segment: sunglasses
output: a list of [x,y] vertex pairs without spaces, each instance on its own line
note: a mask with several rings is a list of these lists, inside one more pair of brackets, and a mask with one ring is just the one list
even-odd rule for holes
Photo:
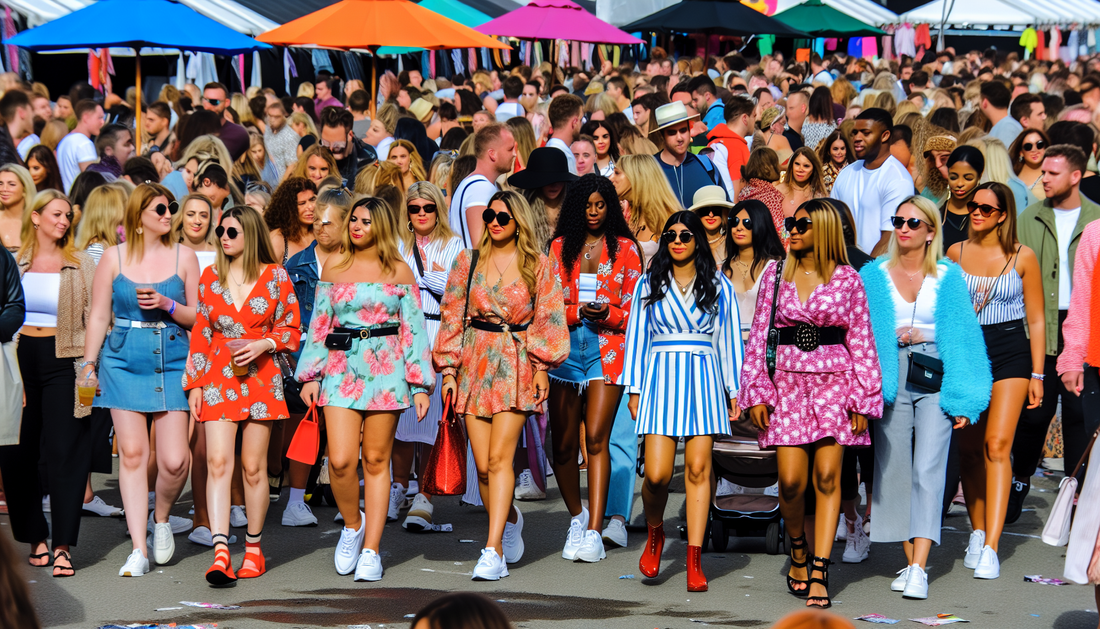
[[984,217],[989,217],[994,212],[1003,212],[1004,210],[988,204],[980,204],[973,201],[967,202],[967,207],[970,213],[977,211]]
[[153,208],[157,215],[163,217],[167,211],[172,217],[178,212],[179,208],[178,204],[174,201],[166,205],[164,204],[159,204]]
[[736,228],[740,223],[747,230],[752,231],[752,219],[748,217],[743,218],[735,217],[728,218],[729,222],[730,229]]
[[922,224],[927,224],[926,222],[916,218],[905,219],[904,217],[894,216],[891,219],[894,229],[902,229],[906,224],[912,230],[917,230]]
[[213,99],[205,98],[204,96],[203,101],[210,104],[214,106],[218,106],[223,102],[222,99]]
[[805,217],[796,220],[794,217],[787,217],[784,221],[784,227],[787,232],[803,234],[807,231],[812,228],[813,223],[811,219]]
[[512,216],[505,212],[499,212],[499,213],[487,208],[483,213],[483,220],[486,225],[490,224],[495,220],[500,227],[505,227],[512,221]]
[[437,206],[434,204],[426,204],[422,206],[410,205],[407,208],[408,213],[415,215],[422,213],[433,214],[437,212]]
[[347,146],[347,142],[342,142],[336,143],[330,142],[326,140],[321,140],[321,146],[327,149],[333,153],[343,153]]
[[695,211],[696,215],[701,218],[711,216],[722,218],[724,208],[712,206],[708,206],[699,209]]
[[226,228],[219,225],[215,230],[215,234],[218,239],[222,239],[223,235],[228,235],[229,240],[234,240],[242,233],[234,227]]
[[1047,145],[1045,141],[1039,140],[1034,143],[1023,143],[1021,147],[1023,151],[1041,150],[1045,149]]
[[667,245],[674,243],[678,238],[680,243],[685,244],[691,243],[694,237],[693,233],[687,230],[678,232],[670,229],[662,234],[662,241]]

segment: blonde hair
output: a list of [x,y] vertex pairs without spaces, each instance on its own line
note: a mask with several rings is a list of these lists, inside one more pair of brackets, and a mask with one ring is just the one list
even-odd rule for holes
[[239,93],[233,93],[230,98],[230,107],[238,114],[240,123],[242,125],[255,123],[255,119],[252,114],[249,104],[249,99],[245,94]]
[[325,161],[328,166],[330,175],[339,174],[339,169],[335,159],[330,150],[319,144],[314,144],[302,153],[297,162],[291,176],[300,177],[308,179],[308,161],[310,157],[316,156]]
[[[169,204],[175,202],[173,194],[165,187],[155,183],[143,183],[135,188],[129,199],[124,216],[124,229],[127,245],[127,261],[142,261],[144,252],[144,241],[137,229],[141,228],[141,215],[152,200],[159,196],[164,196]],[[163,245],[169,246],[171,242],[171,232],[162,235],[160,240]]]
[[325,211],[331,207],[338,211],[336,223],[342,224],[346,221],[351,209],[354,198],[353,193],[341,187],[329,186],[321,189],[318,193],[317,199],[315,202],[315,217],[323,217]]
[[296,96],[299,97],[316,98],[315,88],[312,82],[306,81],[299,85]]
[[391,185],[397,188],[403,196],[406,192],[406,188],[400,168],[394,163],[386,160],[378,162],[378,169],[372,181],[373,190],[376,191],[382,187],[387,185]]
[[78,226],[75,244],[77,250],[86,250],[90,245],[98,243],[106,248],[118,244],[117,228],[124,220],[129,193],[124,187],[112,183],[97,187],[90,192],[82,208],[82,218]]
[[658,151],[656,144],[649,140],[633,125],[627,125],[622,130],[619,140],[619,150],[621,155],[643,155],[649,157],[655,155]]
[[214,232],[214,222],[215,214],[213,208],[209,199],[202,194],[189,194],[179,201],[179,209],[173,218],[171,224],[170,238],[173,242],[182,243],[186,242],[186,238],[183,232],[183,223],[187,206],[192,201],[200,202],[206,205],[209,213],[207,230],[202,239],[203,242],[212,245],[215,243]]
[[[439,241],[446,242],[453,238],[454,234],[449,225],[448,210],[447,204],[441,189],[433,183],[425,181],[420,181],[411,185],[405,196],[406,205],[413,200],[421,199],[429,201],[436,205],[436,221],[435,226],[429,237],[430,243]],[[414,232],[410,229],[400,230],[404,244],[408,250],[415,246]],[[405,216],[408,217],[407,210]]]
[[589,98],[585,107],[585,112],[590,115],[596,111],[602,111],[605,115],[605,119],[613,114],[622,112],[615,101],[607,92],[602,92]]
[[400,139],[391,143],[386,158],[388,162],[394,148],[399,147],[403,148],[409,153],[409,171],[415,182],[425,181],[427,178],[423,165],[423,160],[417,151],[415,146],[409,140]]
[[394,103],[386,103],[377,110],[376,117],[383,125],[388,134],[392,135],[395,131],[397,120],[399,119],[400,113],[397,107]]
[[920,108],[915,103],[908,99],[898,102],[893,115],[893,121],[895,125],[902,124],[902,119],[909,114],[920,112]]
[[[809,215],[814,233],[814,247],[812,253],[815,267],[826,283],[830,281],[838,265],[849,263],[846,251],[846,245],[843,233],[843,222],[839,212],[829,199],[811,199],[803,203],[796,211],[806,211]],[[789,250],[783,275],[785,281],[793,281],[798,259],[795,251]]]
[[630,183],[630,188],[622,197],[629,201],[631,210],[629,223],[632,230],[636,233],[643,227],[647,227],[651,233],[658,234],[669,217],[676,211],[682,209],[660,167],[651,155],[622,155],[615,166],[620,169]]
[[[262,264],[278,264],[269,236],[269,232],[262,216],[254,209],[248,206],[238,205],[224,211],[218,223],[219,227],[227,218],[233,218],[241,224],[244,247],[241,253],[244,279],[245,284],[257,281],[262,270]],[[229,266],[231,261],[224,251],[223,247],[219,246],[216,253],[215,266],[219,282],[223,288],[228,289]]]
[[315,124],[312,118],[307,114],[303,112],[293,112],[288,119],[288,123],[292,129],[294,124],[302,124],[306,127],[307,131],[306,135],[310,135],[314,137],[319,137],[319,135]]
[[[989,135],[986,135],[969,140],[965,144],[979,149],[985,159],[985,166],[979,183],[994,182],[1006,184],[1015,176],[1010,155],[1003,142],[999,139]],[[1008,208],[1015,213],[1016,208]]]
[[66,122],[58,119],[54,119],[47,122],[40,136],[40,143],[48,147],[51,151],[55,151],[60,142],[70,131]]
[[[933,231],[932,241],[925,248],[925,255],[921,270],[926,274],[933,277],[937,277],[937,266],[943,255],[943,244],[942,225],[938,208],[934,202],[920,195],[911,195],[901,202],[895,212],[907,204],[913,205],[923,215],[923,219]],[[883,267],[889,269],[898,265],[900,258],[900,253],[895,229],[889,240],[887,253],[888,259]],[[1015,207],[1007,210],[1015,214]]]
[[250,142],[249,149],[242,153],[240,157],[232,164],[232,175],[234,179],[244,180],[247,176],[255,180],[260,180],[262,176],[261,172],[265,165],[256,163],[251,154],[251,149],[258,144],[263,147],[263,137],[251,127],[248,133]]
[[28,207],[32,204],[34,196],[36,193],[36,186],[30,173],[26,167],[13,163],[9,163],[0,166],[0,173],[6,172],[10,172],[16,177],[23,189],[23,210],[21,214],[25,213]]
[[191,159],[195,159],[200,165],[205,162],[213,160],[225,169],[232,169],[233,163],[230,153],[223,142],[217,137],[213,135],[203,135],[196,138],[186,147],[180,159],[174,164],[177,169],[185,166]]
[[393,273],[398,262],[403,262],[397,242],[393,208],[382,198],[363,195],[355,199],[343,222],[343,229],[341,233],[342,258],[335,267],[339,269],[349,268],[354,260],[355,250],[351,243],[350,230],[350,220],[357,208],[364,207],[368,210],[371,221],[371,231],[382,268],[388,273]]
[[[31,217],[33,213],[40,213],[50,203],[56,200],[62,200],[70,207],[68,215],[72,217],[72,204],[68,197],[62,192],[52,189],[48,189],[36,194],[31,205],[26,207],[24,211],[21,228],[21,245],[16,259],[22,260],[25,256],[32,262],[37,252],[38,244],[33,223]],[[71,223],[69,228],[57,242],[64,259],[73,263],[79,262],[72,236],[73,228]]]
[[[515,153],[520,164],[526,165],[530,154],[536,147],[537,143],[534,127],[527,119],[521,116],[516,116],[507,120],[504,124],[511,132],[516,142],[516,148]],[[467,139],[473,148],[475,134],[470,134]],[[469,153],[470,154],[476,154],[476,149]]]
[[[534,228],[534,213],[524,196],[518,192],[505,190],[495,193],[488,203],[489,208],[497,200],[503,202],[513,217],[517,225],[516,235],[518,255],[517,264],[520,275],[532,298],[537,294],[537,273],[542,255]],[[492,243],[489,230],[485,229],[477,246],[482,266],[488,264]]]

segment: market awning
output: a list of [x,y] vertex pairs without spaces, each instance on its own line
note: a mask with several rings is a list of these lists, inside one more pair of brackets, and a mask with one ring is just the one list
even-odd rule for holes
[[[177,0],[182,4],[209,18],[239,33],[254,36],[278,26],[274,21],[233,0]],[[12,10],[25,16],[29,27],[33,27],[52,21],[92,4],[97,0],[2,0]]]
[[685,0],[621,27],[625,32],[668,32],[731,35],[754,35],[769,34],[788,37],[809,37],[806,33],[794,29],[747,6],[736,0]]
[[807,0],[772,16],[775,19],[797,29],[818,37],[846,37],[883,35],[885,31],[853,17],[818,0]]

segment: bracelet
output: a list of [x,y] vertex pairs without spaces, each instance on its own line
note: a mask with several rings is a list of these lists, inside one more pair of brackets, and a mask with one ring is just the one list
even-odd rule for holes
[[77,367],[77,371],[83,370],[86,366],[91,365],[94,367],[97,365],[96,361],[87,360],[83,362]]
[[1045,377],[1045,375],[1041,373],[1033,373],[1035,372],[1031,373],[1031,379],[1037,380],[1039,381],[1043,381]]
[[173,300],[169,300],[171,301],[171,305],[169,309],[167,311],[170,316],[174,314],[177,304],[178,303]]
[[276,353],[277,349],[277,345],[275,341],[273,339],[267,338],[263,340],[265,340],[271,343],[271,348],[268,353]]

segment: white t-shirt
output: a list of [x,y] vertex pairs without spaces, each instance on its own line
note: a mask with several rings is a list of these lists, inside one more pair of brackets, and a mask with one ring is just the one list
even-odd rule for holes
[[858,247],[869,254],[881,238],[881,232],[893,231],[891,220],[902,200],[915,193],[912,177],[903,165],[891,155],[877,170],[864,169],[864,160],[859,160],[844,168],[837,177],[832,192],[833,197],[846,203],[853,213]]
[[498,191],[497,187],[484,176],[479,174],[473,174],[463,179],[452,194],[449,210],[449,222],[454,233],[463,239],[464,247],[471,248],[475,245],[471,240],[469,227],[466,220],[466,210],[473,206],[487,206],[491,197]]
[[20,141],[17,147],[17,150],[21,158],[26,162],[29,152],[32,148],[40,143],[40,137],[36,134],[32,133]]
[[495,115],[497,122],[504,123],[509,119],[515,117],[520,117],[525,116],[525,109],[518,103],[508,103],[506,102],[499,105],[495,111]]
[[1059,253],[1058,274],[1059,285],[1058,292],[1058,304],[1059,310],[1068,310],[1070,305],[1071,281],[1069,250],[1073,233],[1075,229],[1081,212],[1081,207],[1069,210],[1054,209]]
[[567,159],[569,172],[575,176],[577,173],[577,168],[575,156],[573,154],[570,147],[562,140],[555,137],[547,141],[546,147],[550,147],[557,148],[565,154]]
[[623,109],[622,112],[628,119],[632,124],[636,124],[636,121],[634,117],[633,109],[633,105],[629,105]]
[[65,136],[57,147],[57,154],[60,172],[66,194],[70,191],[73,181],[81,172],[80,163],[97,161],[98,157],[94,143],[84,134],[74,131]]
[[392,136],[388,136],[381,140],[380,140],[376,148],[376,153],[379,160],[384,161],[388,160],[389,148],[395,140]]

